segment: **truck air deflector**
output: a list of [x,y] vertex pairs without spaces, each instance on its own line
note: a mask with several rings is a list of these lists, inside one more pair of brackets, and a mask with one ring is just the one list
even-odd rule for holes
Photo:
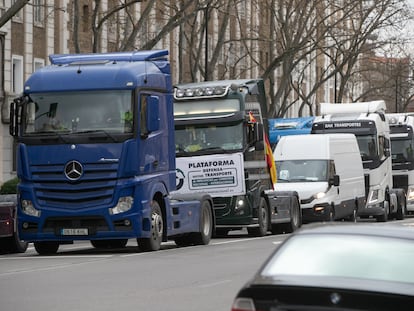
[[50,62],[55,65],[62,65],[76,63],[88,62],[109,61],[125,61],[129,62],[144,61],[155,61],[161,58],[165,58],[168,54],[168,50],[155,50],[153,51],[138,51],[118,53],[106,53],[74,54],[54,54],[49,56]]

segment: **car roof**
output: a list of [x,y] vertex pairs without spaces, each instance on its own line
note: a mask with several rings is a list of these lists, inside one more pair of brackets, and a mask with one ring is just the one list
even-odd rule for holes
[[323,223],[325,224],[312,224],[306,227],[302,227],[302,228],[293,233],[293,235],[322,234],[333,234],[356,235],[401,238],[414,240],[414,227],[404,227],[400,225],[394,225],[386,224],[388,225],[367,223],[366,224],[362,223],[355,224],[351,223],[339,223],[329,224]]

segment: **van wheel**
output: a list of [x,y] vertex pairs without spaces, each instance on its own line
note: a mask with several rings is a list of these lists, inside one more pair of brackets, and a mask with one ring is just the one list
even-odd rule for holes
[[268,206],[266,200],[262,197],[261,196],[257,214],[258,212],[258,222],[259,226],[257,227],[251,228],[247,228],[248,234],[252,236],[259,237],[266,235],[267,232],[269,227],[269,217]]
[[357,223],[355,222],[357,222],[358,206],[358,202],[356,199],[355,204],[355,205],[351,215],[350,215],[348,219],[351,222]]
[[335,221],[335,209],[333,205],[331,205],[329,210],[328,213],[327,217],[327,221],[331,222]]

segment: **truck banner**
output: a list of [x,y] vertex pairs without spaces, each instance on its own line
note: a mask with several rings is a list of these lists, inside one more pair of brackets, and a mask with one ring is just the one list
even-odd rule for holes
[[176,177],[177,183],[177,191],[183,193],[208,192],[212,197],[242,195],[245,194],[243,153],[236,153],[234,154],[208,155],[191,157],[184,157],[176,158],[176,167],[177,173]]

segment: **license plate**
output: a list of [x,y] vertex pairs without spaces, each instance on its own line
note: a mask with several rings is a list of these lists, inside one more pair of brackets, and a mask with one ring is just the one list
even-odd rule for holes
[[82,235],[88,235],[88,228],[63,228],[65,229],[61,229],[61,234],[64,235],[73,235],[77,236]]

